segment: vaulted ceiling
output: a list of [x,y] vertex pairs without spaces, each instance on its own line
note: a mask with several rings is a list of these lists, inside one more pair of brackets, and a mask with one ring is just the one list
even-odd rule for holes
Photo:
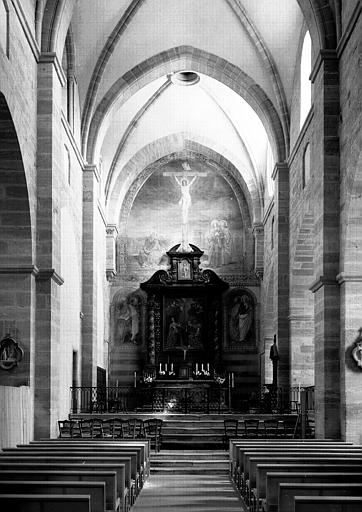
[[[190,141],[223,157],[238,170],[249,203],[254,204],[251,218],[260,222],[261,206],[273,193],[270,178],[274,161],[286,159],[289,148],[289,124],[296,64],[304,26],[302,13],[296,0],[91,0],[78,0],[73,11],[70,33],[75,54],[75,70],[79,91],[82,122],[82,141],[83,151],[88,162],[102,163],[102,187],[108,205],[114,191],[122,189],[117,181],[130,185],[145,164],[130,166],[131,161],[149,162],[150,158],[164,157],[166,151],[172,151],[172,139],[175,143],[174,151],[179,151]],[[195,85],[181,86],[173,79],[174,73],[185,70],[196,72],[200,79]],[[146,158],[144,153],[151,147],[153,157]]]

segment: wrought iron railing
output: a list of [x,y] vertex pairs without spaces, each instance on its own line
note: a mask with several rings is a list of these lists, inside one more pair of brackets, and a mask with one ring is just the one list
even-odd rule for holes
[[286,414],[301,414],[301,403],[306,411],[314,411],[314,387],[300,388],[302,387],[280,388],[270,387],[267,391],[265,387],[259,392],[246,396],[240,388],[229,388],[212,383],[207,386],[195,383],[194,387],[163,386],[158,388],[152,385],[135,387],[72,387],[70,391],[71,395],[71,413],[107,413],[140,411],[149,412],[177,412],[186,414],[194,412],[210,413],[239,412],[245,413]]
[[212,413],[218,413],[227,412],[229,408],[227,389],[216,385],[211,387],[195,386],[191,388],[167,387],[123,387],[74,387],[70,388],[71,398],[71,413],[109,413],[139,411],[152,412],[177,412],[188,414],[193,412]]

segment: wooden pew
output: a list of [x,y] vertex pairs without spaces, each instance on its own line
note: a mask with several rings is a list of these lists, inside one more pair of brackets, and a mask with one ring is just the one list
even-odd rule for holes
[[81,495],[47,495],[25,494],[20,494],[16,495],[12,494],[2,494],[0,497],[0,510],[4,511],[19,512],[90,512],[90,500],[89,496]]
[[[127,450],[115,451],[102,450],[92,451],[87,448],[79,451],[78,446],[69,447],[49,448],[46,451],[37,449],[29,450],[21,448],[12,448],[4,449],[2,454],[0,454],[0,462],[3,456],[10,457],[15,457],[24,456],[27,458],[32,457],[36,460],[40,460],[40,458],[45,456],[54,460],[65,457],[71,457],[77,462],[76,458],[80,459],[87,458],[98,457],[114,459],[115,463],[116,461],[124,462],[125,458],[130,458],[131,464],[131,476],[132,482],[129,488],[132,489],[132,496],[135,495],[134,498],[138,495],[140,488],[139,477],[141,470],[140,452]],[[132,505],[134,500],[132,500]]]
[[235,465],[238,466],[241,455],[246,449],[255,448],[262,448],[281,447],[288,450],[294,447],[304,447],[308,448],[318,447],[322,448],[327,446],[334,447],[342,447],[355,446],[351,443],[349,443],[319,440],[286,440],[289,442],[284,442],[284,440],[276,439],[261,440],[255,439],[257,440],[235,441],[230,441],[229,450],[230,469],[234,467]]
[[116,511],[120,504],[120,499],[117,495],[117,475],[115,471],[111,472],[101,471],[74,471],[58,470],[60,471],[30,470],[26,471],[20,470],[0,470],[0,480],[13,481],[21,480],[22,481],[46,481],[50,482],[55,481],[64,482],[62,481],[81,482],[103,482],[105,485],[105,491],[106,509],[109,510]]
[[57,481],[49,482],[51,481],[4,481],[0,480],[0,494],[44,494],[49,495],[53,494],[58,495],[88,495],[90,498],[90,512],[106,512],[105,489],[105,484],[102,482],[79,482],[65,481],[61,482]]
[[362,508],[362,497],[326,496],[321,497],[315,496],[310,497],[300,496],[296,496],[294,499],[294,512],[310,512],[314,511],[323,512],[361,512]]
[[[313,483],[340,483],[344,482],[351,483],[362,483],[362,473],[358,472],[354,473],[341,471],[339,472],[288,472],[267,472],[266,477],[266,498],[262,500],[262,509],[266,512],[276,512],[278,509],[278,499],[279,485],[281,482],[294,484]],[[259,480],[258,475],[256,480]]]
[[293,483],[282,483],[279,484],[278,503],[278,512],[288,512],[293,509],[295,496],[362,496],[362,483],[346,483],[348,482],[340,483],[303,483],[299,484]]
[[259,439],[247,440],[242,440],[238,439],[236,440],[230,440],[229,445],[229,457],[230,467],[229,467],[231,475],[235,475],[235,466],[238,466],[239,453],[243,451],[243,448],[252,447],[262,447],[281,446],[284,448],[294,446],[308,447],[318,446],[322,447],[327,445],[334,446],[339,446],[343,447],[352,446],[354,444],[341,441],[325,440],[307,439],[303,440],[291,439],[284,440],[278,439],[269,439],[263,440]]
[[253,456],[252,452],[245,452],[244,457],[244,473],[247,489],[246,493],[250,495],[252,489],[257,488],[256,475],[258,463],[259,464],[275,463],[294,464],[302,465],[300,464],[341,464],[362,465],[362,456],[359,454],[349,454],[343,453],[339,454],[319,453],[308,453],[288,452],[287,455],[285,451],[271,454],[267,454],[263,456]]
[[16,445],[19,447],[25,447],[30,449],[34,446],[46,449],[53,446],[73,446],[75,445],[85,447],[106,447],[104,446],[115,448],[127,448],[131,446],[133,450],[135,448],[141,450],[141,457],[143,461],[144,471],[145,478],[149,476],[150,452],[150,440],[121,440],[97,439],[77,439],[75,438],[71,439],[65,438],[61,439],[57,438],[58,439],[52,439],[41,441],[31,441],[29,445]]
[[[347,462],[340,463],[339,461],[335,461],[331,464],[325,462],[309,463],[304,460],[300,462],[284,463],[281,462],[275,463],[258,464],[257,468],[256,489],[256,503],[260,503],[266,499],[266,483],[267,477],[273,473],[302,473],[306,475],[309,473],[362,473],[362,463],[350,464]],[[272,505],[277,503],[278,496],[276,491],[276,496],[269,494],[267,500]]]
[[[46,455],[30,454],[26,455],[13,453],[12,455],[0,455],[0,464],[7,463],[22,463],[33,462],[34,464],[38,463],[49,463],[54,464],[58,463],[75,464],[91,465],[104,464],[125,465],[125,483],[127,488],[131,491],[132,483],[132,474],[131,470],[132,466],[132,460],[130,456],[125,456],[123,455],[119,457],[107,456],[95,456],[81,455],[77,456],[65,455],[58,455],[50,454]],[[136,465],[134,464],[133,468],[136,473]]]
[[20,460],[2,461],[0,456],[0,474],[5,470],[18,470],[27,471],[31,470],[50,471],[63,471],[61,470],[79,472],[87,470],[95,472],[106,471],[115,472],[117,480],[117,495],[120,499],[121,509],[123,512],[127,512],[130,507],[130,503],[129,490],[125,483],[126,481],[126,464],[101,462],[93,461],[95,462],[86,461],[83,463],[77,463],[69,461],[57,462],[52,461],[42,462],[36,462]]

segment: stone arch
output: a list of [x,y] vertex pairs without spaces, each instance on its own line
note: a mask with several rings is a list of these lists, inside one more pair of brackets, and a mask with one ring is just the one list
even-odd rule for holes
[[60,60],[62,55],[66,37],[71,19],[76,0],[47,0],[44,6],[44,2],[40,1],[37,6],[36,17],[36,23],[41,24],[41,42],[40,46],[42,52],[55,52]]
[[241,186],[242,179],[237,171],[232,164],[222,157],[221,160],[212,160],[210,163],[210,157],[214,154],[216,158],[220,156],[207,148],[203,148],[198,143],[193,146],[186,147],[181,151],[176,151],[169,153],[155,161],[141,170],[137,176],[130,185],[125,195],[119,210],[119,218],[115,222],[119,227],[118,245],[120,250],[118,264],[120,269],[123,269],[125,262],[123,261],[126,256],[123,249],[124,241],[127,237],[126,230],[128,220],[133,203],[139,191],[143,185],[152,174],[166,163],[174,160],[183,159],[204,161],[216,168],[220,174],[230,186],[235,194],[243,223],[245,227],[245,238],[244,242],[246,258],[245,263],[245,268],[251,268],[254,264],[254,241],[252,233],[252,214],[249,209],[249,205],[244,193],[244,187]]
[[245,198],[248,205],[249,213],[252,222],[258,222],[261,217],[262,206],[260,196],[256,187],[251,183],[247,183],[238,169],[234,166],[232,162],[218,152],[196,140],[191,134],[181,133],[162,138],[144,147],[123,167],[118,176],[114,186],[108,199],[107,210],[109,222],[118,223],[118,214],[125,195],[122,191],[128,189],[134,181],[135,177],[150,165],[164,157],[169,157],[175,154],[180,154],[184,151],[191,151],[193,159],[196,153],[212,160],[221,168],[227,169],[231,177],[236,181],[243,192]]
[[126,73],[113,84],[99,103],[92,117],[84,117],[82,129],[82,148],[88,162],[93,162],[95,158],[96,143],[103,123],[110,111],[117,101],[123,103],[137,91],[154,80],[165,75],[184,68],[194,69],[225,84],[246,100],[259,116],[268,134],[276,161],[284,161],[287,155],[287,149],[288,145],[285,140],[281,120],[277,111],[272,102],[260,86],[238,67],[217,56],[190,46],[179,46],[160,53],[137,65],[131,70]]
[[34,303],[34,278],[37,270],[33,265],[33,244],[31,218],[28,187],[22,155],[16,130],[11,113],[4,95],[0,92],[0,241],[0,285],[3,295],[7,297],[0,309],[0,338],[9,333],[19,342],[24,350],[24,357],[20,365],[0,375],[0,384],[13,385],[29,385],[30,377],[30,362],[32,350],[33,327],[32,323]]
[[304,215],[298,230],[294,252],[291,256],[290,285],[290,381],[292,386],[299,385],[305,386],[314,385],[314,298],[309,288],[312,283],[314,276],[314,214],[308,210]]
[[297,0],[307,24],[311,35],[313,46],[316,50],[328,49],[332,49],[336,48],[337,42],[336,26],[334,14],[329,0]]

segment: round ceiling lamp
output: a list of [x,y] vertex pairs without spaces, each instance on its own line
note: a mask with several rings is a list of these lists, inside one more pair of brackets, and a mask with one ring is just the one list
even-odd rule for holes
[[200,77],[196,72],[190,71],[178,71],[180,72],[176,72],[171,75],[171,81],[176,85],[184,86],[188,86],[193,85],[199,82],[200,78]]

